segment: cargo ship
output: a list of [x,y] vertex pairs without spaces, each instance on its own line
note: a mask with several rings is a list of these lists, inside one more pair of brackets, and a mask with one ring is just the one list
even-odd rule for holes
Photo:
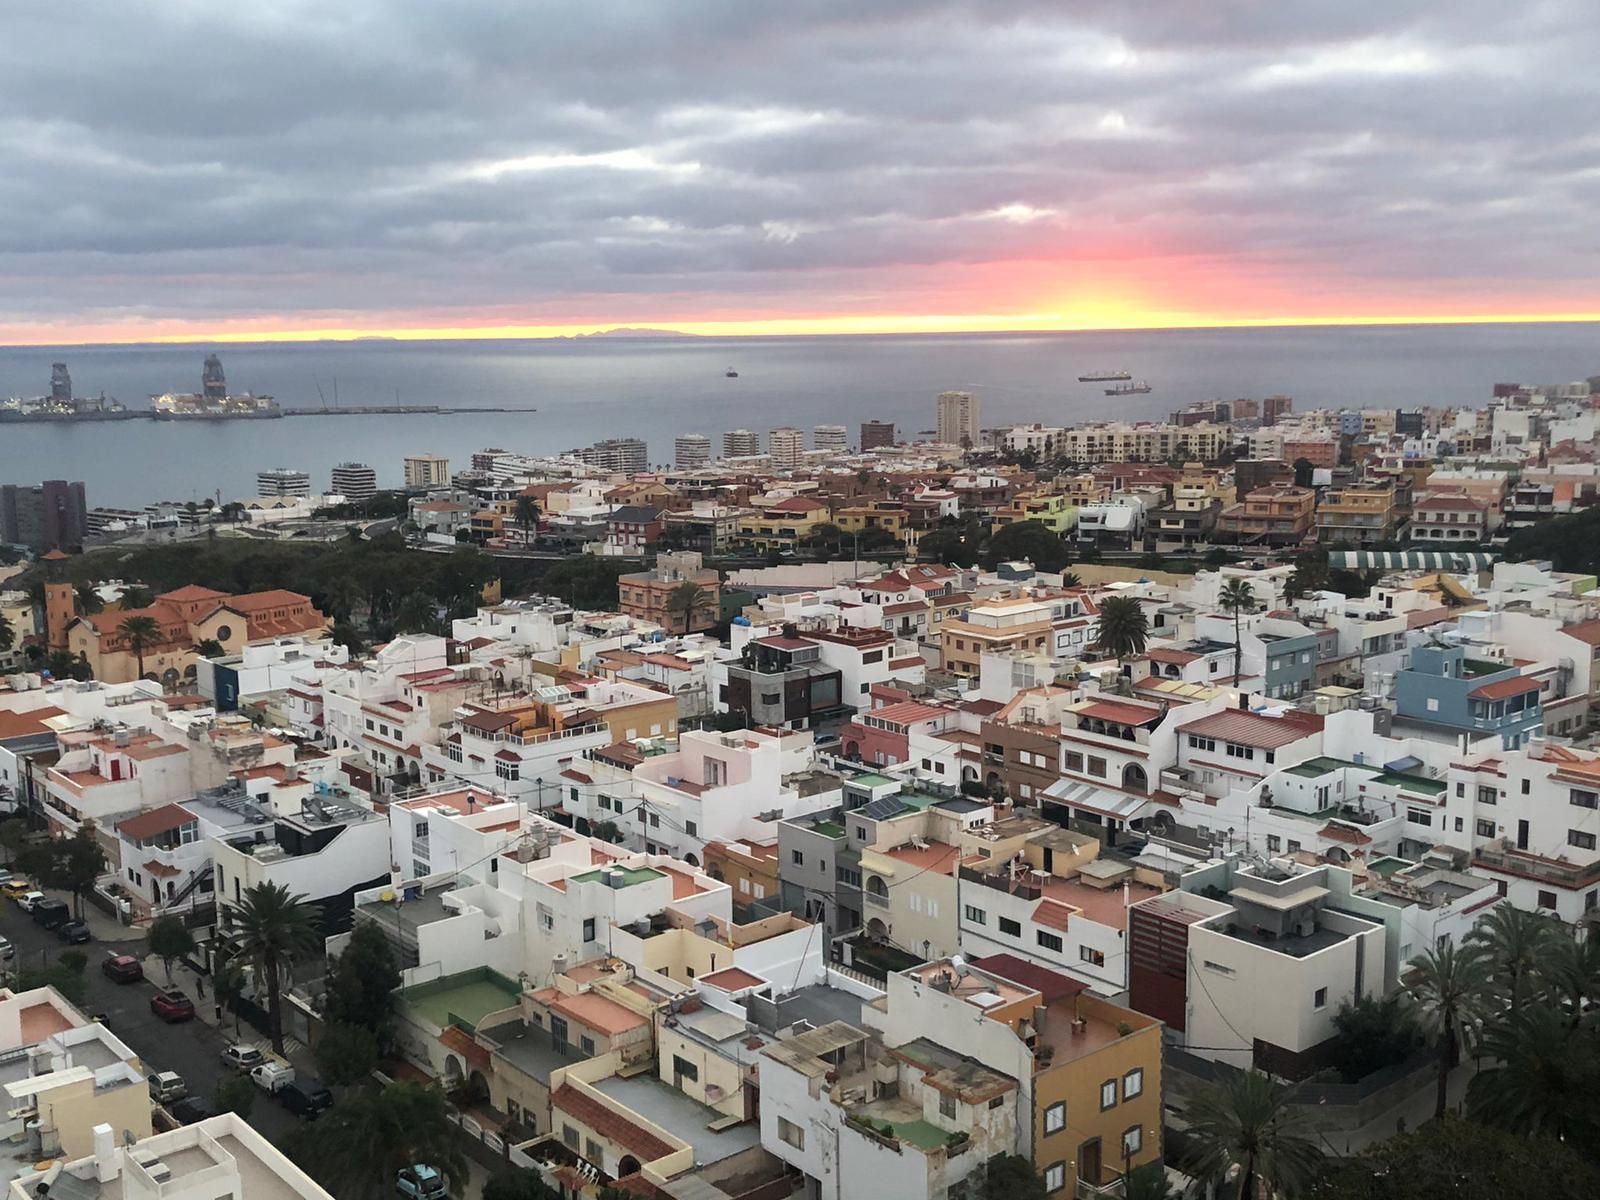
[[1079,382],[1104,382],[1127,381],[1131,379],[1130,373],[1123,371],[1098,371],[1081,374],[1077,377]]
[[1136,382],[1125,383],[1109,388],[1104,389],[1104,394],[1108,396],[1116,396],[1142,394],[1148,394],[1154,389],[1142,379]]

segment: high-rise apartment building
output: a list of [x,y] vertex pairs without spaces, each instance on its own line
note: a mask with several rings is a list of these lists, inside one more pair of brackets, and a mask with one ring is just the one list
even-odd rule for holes
[[487,448],[472,453],[470,459],[471,467],[473,471],[488,475],[493,473],[496,468],[496,460],[510,452],[502,448]]
[[0,541],[28,546],[37,551],[81,546],[87,531],[87,507],[84,483],[59,480],[48,480],[37,486],[7,484],[0,488]]
[[351,501],[361,501],[371,498],[377,491],[375,470],[371,466],[361,463],[348,462],[335,465],[331,475],[331,491]]
[[257,476],[257,496],[309,496],[311,492],[311,481],[308,473],[283,467],[260,471]]
[[711,459],[711,442],[707,436],[698,434],[679,434],[674,441],[674,457],[676,467],[680,470],[692,470],[706,465]]
[[881,446],[892,446],[895,442],[895,423],[878,420],[871,420],[860,423],[860,449],[864,452]]
[[603,440],[579,451],[579,455],[586,464],[605,471],[631,474],[647,471],[649,466],[647,444],[639,438],[615,438]]
[[408,489],[422,489],[447,486],[449,482],[449,458],[431,454],[408,455],[404,459],[404,486]]
[[1261,402],[1261,423],[1269,426],[1275,424],[1280,417],[1288,416],[1293,410],[1293,398],[1285,395],[1266,396]]
[[841,425],[824,424],[813,427],[813,446],[815,450],[844,452],[848,449],[848,438],[846,426]]
[[936,432],[937,441],[942,444],[976,446],[980,443],[981,426],[978,399],[968,392],[948,391],[940,394],[937,399]]
[[804,433],[795,427],[779,427],[769,431],[769,453],[774,467],[781,469],[796,467],[801,461],[805,451]]
[[760,453],[760,435],[746,428],[724,432],[722,442],[722,454],[724,458],[753,456]]

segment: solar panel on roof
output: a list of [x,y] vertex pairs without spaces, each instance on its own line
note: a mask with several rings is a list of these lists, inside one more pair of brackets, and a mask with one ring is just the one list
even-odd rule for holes
[[890,818],[905,810],[906,806],[897,798],[890,796],[871,801],[860,810],[861,814],[875,820]]

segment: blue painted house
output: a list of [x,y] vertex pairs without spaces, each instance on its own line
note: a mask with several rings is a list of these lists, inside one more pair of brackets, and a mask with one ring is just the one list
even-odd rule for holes
[[1504,747],[1512,750],[1523,745],[1529,733],[1542,727],[1541,680],[1521,673],[1517,666],[1469,657],[1466,647],[1455,645],[1429,645],[1412,648],[1410,668],[1395,673],[1396,716],[1478,738],[1499,733]]

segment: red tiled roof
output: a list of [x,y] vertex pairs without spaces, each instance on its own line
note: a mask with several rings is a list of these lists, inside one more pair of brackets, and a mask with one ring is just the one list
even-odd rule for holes
[[1502,700],[1528,692],[1539,691],[1540,685],[1539,680],[1526,676],[1516,676],[1485,684],[1471,690],[1469,694],[1473,698],[1487,700]]
[[1072,911],[1067,906],[1055,900],[1046,899],[1041,901],[1032,914],[1032,918],[1035,924],[1062,931],[1067,930]]
[[570,1084],[564,1083],[551,1097],[551,1107],[569,1113],[591,1129],[626,1149],[644,1164],[672,1154],[675,1148],[653,1134],[635,1125],[599,1101],[579,1091]]
[[948,715],[944,709],[914,701],[906,701],[879,708],[873,709],[862,715],[879,719],[893,723],[907,725]]
[[197,585],[186,585],[175,590],[160,594],[157,599],[181,603],[185,602],[228,599],[229,594]]
[[156,860],[151,860],[143,863],[143,869],[151,875],[164,878],[178,875],[180,872],[178,868],[160,862]]
[[1075,710],[1079,715],[1120,724],[1138,726],[1157,720],[1162,714],[1160,710],[1109,701],[1095,700]]
[[1199,718],[1179,727],[1183,733],[1212,737],[1258,748],[1274,749],[1302,739],[1314,730],[1298,722],[1230,708]]
[[491,1068],[491,1057],[489,1051],[478,1043],[465,1031],[454,1025],[449,1025],[439,1036],[438,1040],[445,1048],[461,1055],[470,1066],[486,1071]]
[[177,804],[168,804],[139,814],[119,823],[116,827],[119,833],[129,840],[136,842],[178,829],[182,826],[197,820],[194,814]]
[[1153,647],[1148,650],[1148,657],[1154,661],[1168,663],[1176,665],[1184,665],[1199,660],[1201,656],[1190,652],[1168,647]]
[[738,967],[731,967],[702,976],[700,981],[728,992],[740,991],[765,985],[766,981],[759,977]]
[[1333,840],[1359,846],[1372,844],[1372,837],[1350,827],[1329,822],[1320,832],[1320,836]]
[[1600,618],[1566,626],[1559,631],[1593,646],[1600,646]]

